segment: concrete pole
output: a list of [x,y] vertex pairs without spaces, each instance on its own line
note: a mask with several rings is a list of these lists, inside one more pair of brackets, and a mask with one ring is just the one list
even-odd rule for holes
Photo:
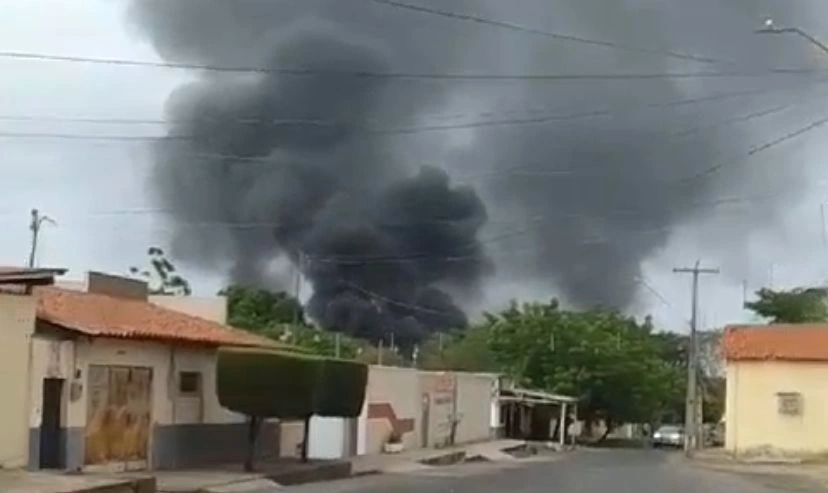
[[685,407],[685,436],[684,451],[687,456],[691,456],[694,449],[699,446],[698,427],[698,419],[702,417],[697,415],[698,406],[697,401],[698,397],[697,393],[698,389],[697,377],[698,359],[697,329],[698,317],[698,281],[700,273],[718,274],[720,270],[700,268],[700,260],[697,260],[693,268],[673,268],[674,273],[691,273],[692,277],[690,338],[688,351],[686,400]]
[[560,406],[560,414],[559,436],[559,443],[562,449],[565,445],[566,423],[566,416],[567,404],[563,401]]

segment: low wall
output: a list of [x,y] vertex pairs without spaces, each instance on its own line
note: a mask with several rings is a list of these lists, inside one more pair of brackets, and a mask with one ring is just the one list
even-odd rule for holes
[[402,368],[370,366],[365,410],[361,418],[362,426],[359,451],[365,454],[379,454],[393,432],[402,436],[404,450],[446,446],[451,442],[452,427],[455,422],[454,443],[465,443],[486,440],[492,437],[492,401],[498,377],[490,375],[456,372],[433,372]]

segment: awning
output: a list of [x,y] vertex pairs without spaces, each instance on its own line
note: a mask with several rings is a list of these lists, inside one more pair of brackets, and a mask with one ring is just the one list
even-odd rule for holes
[[575,397],[557,394],[553,394],[540,391],[516,388],[510,389],[501,389],[499,397],[499,401],[504,402],[521,402],[535,404],[568,404],[577,403],[579,400]]

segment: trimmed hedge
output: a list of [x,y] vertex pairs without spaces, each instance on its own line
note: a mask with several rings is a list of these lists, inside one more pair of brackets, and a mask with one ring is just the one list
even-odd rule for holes
[[355,417],[360,414],[365,397],[368,369],[366,365],[352,361],[322,358],[309,355],[274,351],[222,348],[218,355],[216,387],[220,404],[230,410],[252,416],[286,419],[303,419],[313,415],[332,417]]
[[314,414],[326,417],[356,417],[360,415],[365,397],[368,374],[368,366],[354,361],[331,359],[327,359],[323,361],[321,376],[315,398]]
[[302,419],[313,413],[315,392],[321,373],[321,359],[312,356],[259,350],[221,349],[218,355],[216,388],[220,404],[230,410],[252,416],[269,417],[284,419]]

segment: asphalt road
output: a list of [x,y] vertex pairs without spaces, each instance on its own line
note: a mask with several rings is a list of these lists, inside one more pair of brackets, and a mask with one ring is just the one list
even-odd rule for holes
[[328,483],[311,484],[287,488],[289,493],[496,493],[608,493],[631,493],[654,492],[681,493],[813,493],[826,491],[808,480],[779,476],[739,475],[717,472],[690,465],[674,453],[649,450],[603,450],[574,452],[563,460],[522,464],[518,467],[486,463],[463,465],[409,473],[366,477]]

